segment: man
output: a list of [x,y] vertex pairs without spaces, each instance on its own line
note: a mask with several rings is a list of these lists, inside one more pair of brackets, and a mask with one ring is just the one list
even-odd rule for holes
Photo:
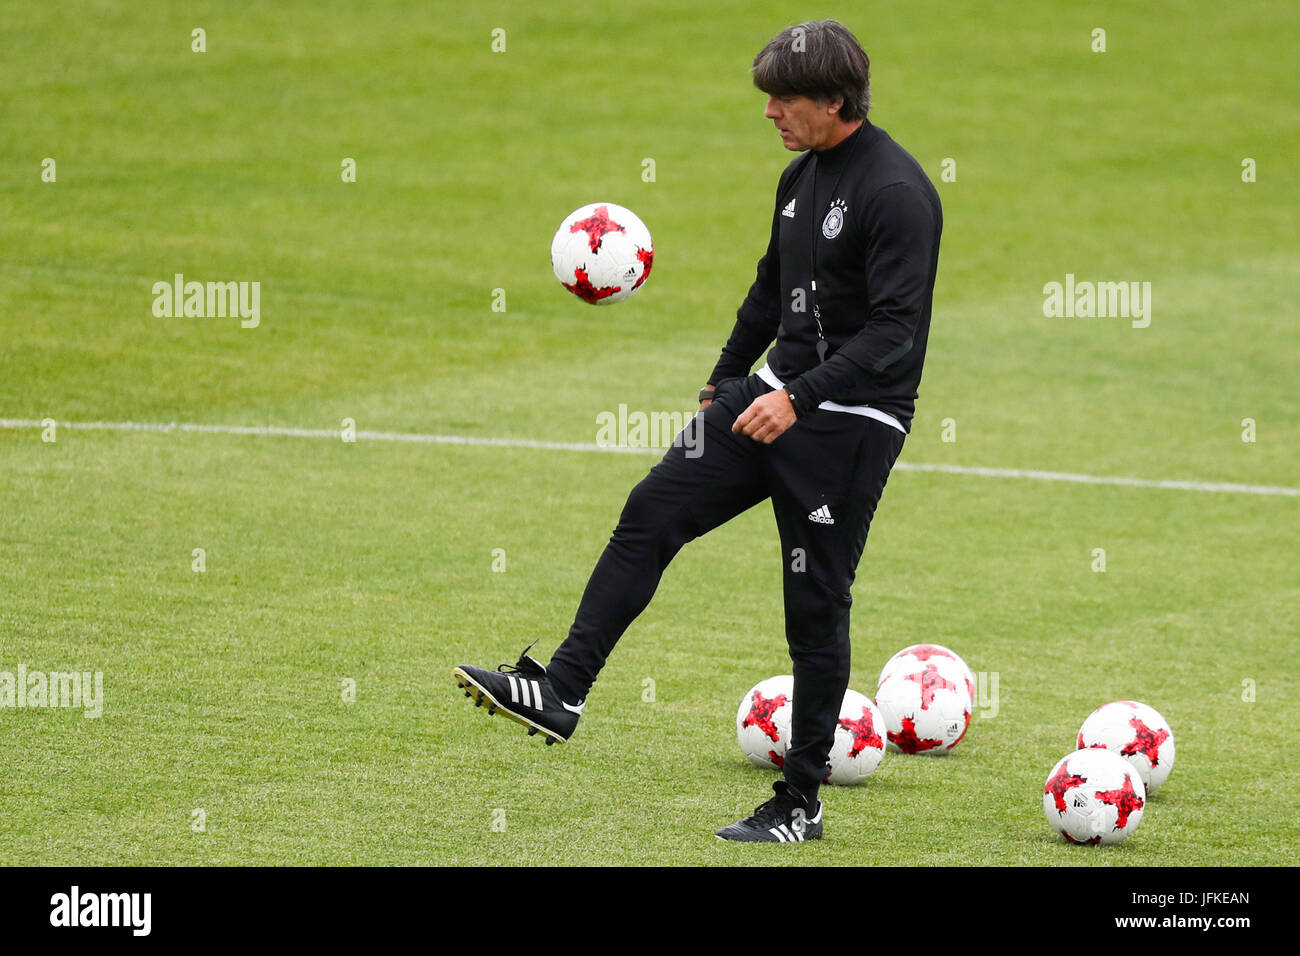
[[[939,198],[920,166],[884,132],[868,122],[870,62],[849,30],[829,19],[787,28],[753,60],[753,83],[769,96],[766,109],[787,150],[801,153],[780,176],[769,244],[722,354],[700,395],[695,458],[676,445],[631,493],[612,537],[593,572],[568,636],[545,667],[524,653],[517,664],[490,671],[464,665],[453,672],[467,695],[543,734],[548,744],[571,736],[592,685],[619,637],[649,602],[668,563],[682,546],[763,500],[772,500],[784,555],[784,604],[794,679],[792,739],[775,795],[749,817],[716,832],[726,840],[793,842],[822,837],[823,825],[818,789],[828,771],[827,762],[850,669],[849,594],[873,513],[911,422],[928,336],[942,220]],[[748,372],[775,338],[759,373]]]

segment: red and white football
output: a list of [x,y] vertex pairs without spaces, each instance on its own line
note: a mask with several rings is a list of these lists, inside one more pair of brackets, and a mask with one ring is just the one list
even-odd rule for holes
[[630,210],[612,203],[594,203],[582,207],[566,217],[556,233],[551,246],[551,254],[554,273],[564,287],[589,304],[610,304],[627,299],[644,284],[652,269],[654,250],[651,235],[644,223]]
[[1136,701],[1122,700],[1106,704],[1094,711],[1084,722],[1077,736],[1076,745],[1079,749],[1102,748],[1114,751],[1126,759],[1141,777],[1148,793],[1152,793],[1167,780],[1174,764],[1175,742],[1170,726],[1163,716],[1152,707]]

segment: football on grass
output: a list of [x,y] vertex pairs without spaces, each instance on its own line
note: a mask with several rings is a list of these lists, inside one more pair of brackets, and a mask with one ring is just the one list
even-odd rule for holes
[[736,716],[738,742],[743,752],[757,766],[778,770],[783,764],[790,737],[793,696],[793,675],[782,675],[769,678],[755,685],[743,698]]
[[834,742],[829,756],[830,770],[826,782],[837,785],[855,785],[869,777],[878,767],[885,755],[885,724],[880,712],[872,700],[849,688],[845,693],[835,732]]
[[1127,760],[1140,776],[1148,793],[1152,793],[1167,780],[1174,764],[1175,744],[1171,728],[1162,715],[1153,708],[1140,702],[1122,700],[1106,704],[1094,711],[1084,722],[1078,734],[1076,745],[1079,749],[1102,748],[1116,752]]
[[649,278],[654,256],[651,235],[642,221],[628,209],[612,203],[594,203],[582,207],[566,217],[554,236],[551,248],[552,265],[556,276],[566,289],[589,304],[612,304],[629,298]]
[[889,749],[909,754],[946,754],[959,743],[968,729],[973,707],[964,665],[947,657],[933,656],[925,660],[891,668],[884,673],[876,693],[875,701],[885,721]]
[[1140,777],[1124,758],[1111,751],[1103,749],[1085,749],[1073,752],[1060,760],[1048,776],[1043,789],[1043,805],[1047,820],[1068,842],[1076,844],[1107,845],[1120,842],[1136,829],[1142,817],[1147,794]]

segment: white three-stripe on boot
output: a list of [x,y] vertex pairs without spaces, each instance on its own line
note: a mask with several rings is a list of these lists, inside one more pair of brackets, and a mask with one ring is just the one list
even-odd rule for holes
[[769,829],[769,832],[773,834],[779,842],[796,842],[804,840],[803,833],[797,829],[793,833],[786,824],[783,823],[778,826]]
[[507,674],[506,678],[509,683],[511,694],[511,703],[522,703],[523,706],[530,707],[539,711],[544,710],[539,683],[535,680],[522,680]]

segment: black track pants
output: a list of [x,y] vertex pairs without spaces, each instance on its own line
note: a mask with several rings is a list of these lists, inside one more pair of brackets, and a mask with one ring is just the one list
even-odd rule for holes
[[565,694],[584,699],[620,636],[651,600],[666,566],[685,543],[710,531],[770,496],[783,549],[786,634],[793,663],[794,703],[791,743],[783,770],[789,784],[811,798],[827,772],[827,760],[850,670],[850,590],[872,518],[891,469],[903,445],[904,434],[889,425],[864,416],[823,410],[796,423],[770,446],[731,432],[731,424],[756,397],[772,390],[756,375],[720,383],[714,401],[687,428],[704,428],[689,440],[675,445],[630,494],[615,531],[593,571],[569,634],[548,663],[549,675]]

